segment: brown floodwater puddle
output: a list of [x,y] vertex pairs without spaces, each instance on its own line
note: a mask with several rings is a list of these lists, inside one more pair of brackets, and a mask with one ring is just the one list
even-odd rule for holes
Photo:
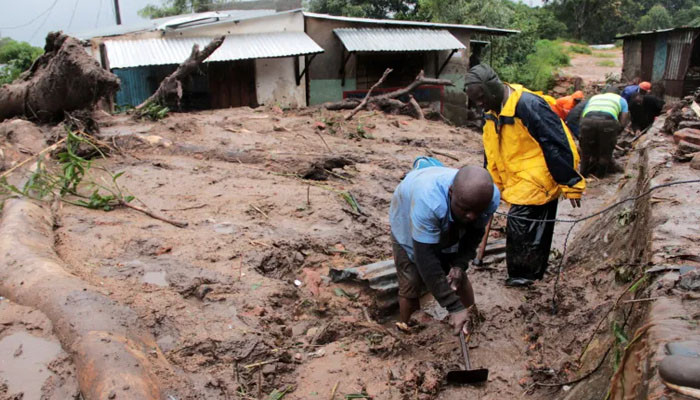
[[11,394],[23,393],[23,400],[29,400],[40,399],[43,384],[52,374],[47,365],[62,351],[59,343],[34,336],[25,332],[18,332],[3,338],[0,342],[0,380],[5,381]]

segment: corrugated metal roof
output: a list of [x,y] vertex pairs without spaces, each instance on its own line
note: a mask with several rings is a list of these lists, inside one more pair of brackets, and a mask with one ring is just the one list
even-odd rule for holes
[[141,22],[136,24],[126,25],[118,25],[98,28],[81,32],[71,33],[70,35],[82,40],[85,40],[97,37],[107,37],[139,32],[161,30],[183,27],[189,27],[195,24],[209,24],[219,22],[228,22],[262,17],[277,14],[276,10],[265,9],[260,10],[233,10],[187,14],[154,19]]
[[[303,32],[270,32],[257,34],[228,35],[222,45],[204,62],[227,61],[249,59],[283,57],[319,53],[323,52],[322,48]],[[105,41],[110,68],[121,68],[150,65],[179,64],[185,60],[190,54],[194,44],[199,44],[200,48],[206,46],[212,38],[202,37],[198,38],[161,38],[134,40],[111,40]]]
[[482,32],[483,33],[495,35],[507,35],[520,33],[520,30],[494,28],[476,25],[454,24],[435,23],[415,21],[399,20],[361,18],[337,16],[308,12],[304,12],[304,17],[350,22],[372,24],[397,25],[430,28],[455,29],[463,29]]
[[617,35],[614,39],[621,39],[630,38],[638,36],[655,34],[662,33],[666,33],[676,31],[687,30],[691,30],[700,31],[700,27],[685,26],[673,28],[663,29],[652,31],[645,31],[625,34]]
[[467,47],[446,30],[414,29],[354,28],[339,28],[333,30],[349,53],[358,51],[365,52],[392,51],[400,52],[407,51],[430,51],[463,49]]

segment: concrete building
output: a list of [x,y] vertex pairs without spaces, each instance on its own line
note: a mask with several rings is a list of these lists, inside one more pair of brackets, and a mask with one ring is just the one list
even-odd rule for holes
[[214,37],[224,35],[226,40],[203,64],[202,73],[192,77],[183,94],[183,107],[190,109],[204,109],[277,104],[282,107],[302,107],[306,105],[306,86],[303,77],[306,65],[304,56],[320,53],[324,50],[304,33],[304,18],[301,10],[282,11],[268,10],[235,10],[229,11],[200,13],[152,20],[140,26],[116,27],[111,30],[76,34],[78,38],[88,40],[89,50],[104,66],[121,78],[122,86],[116,97],[117,106],[137,106],[156,90],[160,82],[188,57],[194,44],[204,46]]
[[700,84],[700,28],[683,27],[649,32],[643,32],[621,35],[616,38],[624,40],[622,77],[624,81],[632,81],[636,79],[652,82],[653,86],[665,88],[665,96],[676,98],[683,97],[693,92]]
[[[436,103],[446,117],[456,123],[462,123],[466,118],[466,95],[464,91],[464,75],[468,68],[474,35],[501,36],[516,34],[516,30],[491,28],[482,26],[432,23],[412,21],[342,17],[305,12],[305,32],[324,49],[324,53],[309,57],[309,77],[308,100],[310,105],[333,101],[339,101],[348,96],[362,96],[382,75],[387,67],[394,70],[377,92],[387,91],[410,84],[422,69],[427,76],[448,79],[454,82],[454,86],[443,87],[424,87],[415,92],[417,101]],[[475,45],[481,48],[487,42],[475,41]]]
[[[157,88],[160,82],[188,57],[194,44],[205,46],[213,37],[225,35],[225,42],[203,64],[202,73],[192,77],[183,93],[183,107],[187,109],[202,109],[275,104],[285,108],[301,107],[339,100],[349,96],[364,96],[367,89],[377,81],[387,67],[395,70],[376,93],[384,92],[407,85],[424,69],[426,76],[453,80],[455,86],[423,86],[413,93],[419,102],[432,104],[451,120],[461,124],[466,118],[466,98],[463,81],[471,53],[473,59],[489,42],[474,40],[474,36],[511,35],[519,31],[478,26],[428,23],[424,22],[341,17],[303,12],[299,9],[282,11],[270,10],[232,10],[208,12],[156,19],[131,27],[118,26],[73,35],[86,41],[87,49],[102,65],[120,77],[123,86],[116,96],[116,106],[136,106],[149,97]],[[275,5],[286,4],[283,0],[263,0]]]

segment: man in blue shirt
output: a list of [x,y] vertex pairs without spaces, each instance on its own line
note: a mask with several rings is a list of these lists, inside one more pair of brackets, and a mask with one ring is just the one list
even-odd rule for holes
[[483,168],[470,166],[457,169],[428,165],[422,169],[420,164],[408,174],[395,190],[390,207],[390,218],[394,257],[399,284],[400,319],[404,324],[408,323],[412,314],[420,308],[419,298],[425,286],[450,314],[450,321],[456,336],[462,330],[468,333],[467,323],[475,314],[473,290],[465,272],[475,255],[475,250],[484,234],[486,223],[500,203],[500,194],[487,170]]
[[625,101],[629,102],[635,94],[641,93],[643,95],[647,94],[651,89],[651,83],[645,81],[640,83],[639,85],[630,85],[624,88],[620,95],[625,99]]

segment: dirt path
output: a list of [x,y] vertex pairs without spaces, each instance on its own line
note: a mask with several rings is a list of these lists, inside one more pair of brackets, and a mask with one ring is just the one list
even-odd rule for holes
[[622,48],[616,48],[606,50],[593,50],[591,55],[585,54],[570,53],[571,59],[571,65],[562,69],[564,75],[581,77],[586,84],[593,82],[597,82],[604,81],[606,76],[611,75],[615,75],[619,77],[621,73],[623,59]]
[[[610,280],[609,271],[569,265],[563,277],[559,314],[551,315],[550,299],[554,273],[530,290],[504,288],[505,264],[471,272],[478,302],[487,321],[471,343],[473,364],[490,368],[489,384],[476,388],[444,388],[442,378],[447,370],[459,368],[460,359],[457,341],[448,333],[447,325],[424,315],[421,328],[411,335],[395,332],[392,320],[375,315],[372,295],[357,285],[329,283],[329,267],[351,267],[391,257],[387,213],[392,192],[416,156],[428,154],[432,150],[453,155],[460,161],[437,155],[446,165],[481,164],[482,154],[479,133],[438,123],[363,113],[351,124],[340,123],[340,113],[283,114],[278,110],[236,109],[174,115],[158,123],[136,123],[126,117],[104,117],[102,133],[115,141],[127,155],[116,155],[100,165],[124,173],[119,181],[150,209],[190,223],[182,230],[125,209],[104,213],[64,205],[57,210],[56,250],[75,275],[104,290],[113,300],[131,308],[154,337],[170,363],[192,382],[188,391],[172,394],[179,399],[256,399],[260,379],[263,394],[288,388],[286,399],[327,399],[336,383],[338,396],[366,391],[377,399],[460,399],[474,396],[485,399],[520,398],[527,392],[532,399],[551,399],[566,393],[535,388],[532,381],[565,379],[579,373],[572,362],[616,293],[616,284],[598,285],[602,279]],[[616,186],[619,176],[591,184],[583,209],[573,211],[567,201],[560,204],[560,217],[583,215],[599,207]],[[327,181],[303,181],[293,175],[307,172],[318,160],[326,160],[325,169],[316,167],[312,176],[327,175]],[[360,207],[354,210],[341,194],[350,192]],[[555,245],[559,248],[566,225],[558,224]],[[324,121],[324,130],[314,127]]]

